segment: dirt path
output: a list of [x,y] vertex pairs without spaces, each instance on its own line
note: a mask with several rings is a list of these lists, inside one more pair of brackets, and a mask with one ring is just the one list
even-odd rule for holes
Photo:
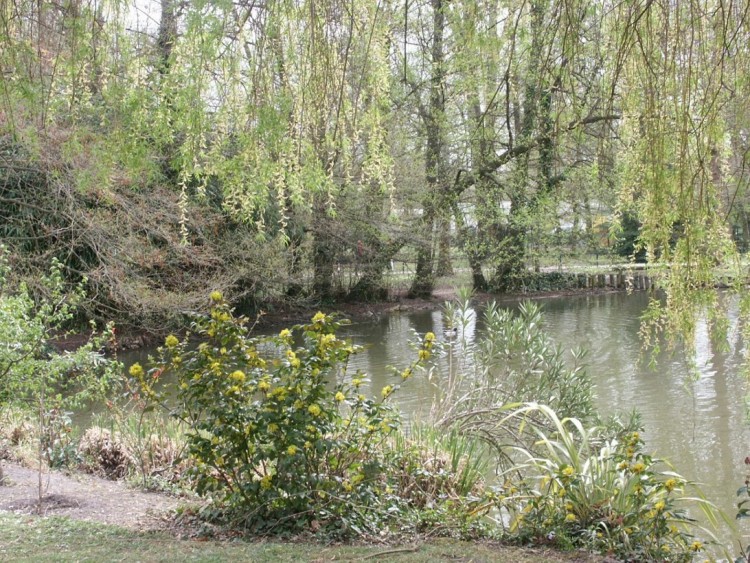
[[[47,492],[45,496],[42,511],[47,516],[55,515],[66,516],[76,519],[106,523],[136,530],[150,530],[163,528],[169,525],[171,519],[170,512],[186,501],[177,498],[155,493],[145,493],[129,488],[122,482],[106,480],[90,475],[76,474],[68,475],[55,470],[43,477]],[[38,475],[36,471],[5,461],[3,467],[7,484],[0,487],[0,510],[18,513],[35,513],[37,509],[38,487]]]

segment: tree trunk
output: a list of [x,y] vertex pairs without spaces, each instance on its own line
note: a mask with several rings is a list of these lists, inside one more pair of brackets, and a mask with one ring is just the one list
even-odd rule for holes
[[499,257],[491,285],[494,290],[503,292],[515,290],[519,288],[521,281],[525,274],[525,235],[523,231],[513,224],[511,219],[511,224],[504,230],[505,234],[501,239],[498,251]]
[[[156,68],[162,80],[169,73],[173,49],[178,35],[177,16],[177,0],[161,0],[161,15],[158,28],[157,47],[158,58]],[[172,161],[179,148],[179,144],[175,141],[168,141],[161,151],[161,168],[163,176],[170,182],[177,182],[178,172],[173,167]],[[161,102],[166,106],[167,114],[171,129],[173,101],[171,95],[166,94]]]
[[454,203],[453,210],[453,214],[456,225],[459,242],[467,257],[472,276],[472,283],[474,291],[487,291],[488,285],[482,270],[482,262],[480,253],[476,250],[479,246],[476,235],[476,232],[472,234],[466,224],[463,213],[457,203]]
[[313,293],[318,297],[324,300],[328,300],[333,296],[332,285],[334,266],[334,253],[329,242],[317,237],[313,244],[313,262],[314,266]]
[[434,221],[432,209],[426,206],[424,214],[419,223],[420,238],[417,250],[417,258],[415,275],[408,293],[409,297],[416,298],[430,297],[434,288],[434,276],[432,243],[434,227]]
[[443,41],[445,21],[443,0],[431,0],[433,15],[431,76],[429,106],[423,117],[425,122],[426,138],[426,149],[425,160],[427,193],[423,203],[423,214],[418,226],[420,238],[418,244],[415,276],[409,291],[409,297],[429,297],[434,289],[433,246],[434,224],[441,197],[441,183],[445,177],[443,153],[444,147],[443,135],[445,114],[444,79],[444,52]]
[[157,66],[159,73],[163,75],[169,71],[171,55],[173,50],[177,35],[177,23],[176,0],[161,0],[161,15],[159,25],[157,40],[157,45],[159,58]]
[[301,248],[303,240],[303,234],[291,233],[288,248],[288,276],[289,282],[287,286],[286,295],[290,297],[297,297],[303,293],[303,285],[301,280],[302,276],[302,252]]
[[[528,212],[535,205],[540,193],[529,195],[529,154],[527,150],[517,159],[511,186],[511,208],[507,226],[499,231],[500,236],[497,254],[498,260],[492,285],[496,290],[505,291],[516,289],[525,273],[525,258],[528,223]],[[531,29],[532,37],[523,103],[523,114],[520,120],[520,130],[516,136],[519,145],[527,145],[531,140],[538,127],[542,130],[539,146],[540,160],[541,192],[546,192],[550,186],[552,152],[548,129],[552,123],[538,124],[540,113],[540,105],[549,104],[551,109],[551,99],[540,100],[540,94],[543,90],[542,81],[542,49],[543,43],[545,0],[537,0],[531,2]],[[543,97],[547,95],[545,90]]]
[[368,259],[362,263],[361,277],[348,293],[347,298],[353,301],[361,301],[382,300],[387,297],[387,292],[383,280],[383,276],[393,257],[403,246],[405,240],[398,240],[386,244],[374,243],[372,254]]
[[436,275],[438,277],[448,276],[452,275],[454,271],[452,263],[451,252],[450,220],[447,218],[442,218],[438,224],[439,238],[438,257]]

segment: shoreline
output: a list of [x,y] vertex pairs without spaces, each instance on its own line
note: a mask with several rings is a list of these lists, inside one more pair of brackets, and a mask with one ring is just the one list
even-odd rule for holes
[[[405,291],[400,291],[391,295],[385,300],[368,302],[334,302],[330,304],[317,304],[281,305],[276,307],[272,304],[257,314],[258,326],[267,327],[284,327],[302,323],[317,312],[335,313],[353,322],[367,322],[377,316],[399,312],[410,312],[441,309],[445,302],[455,298],[457,294],[457,288],[444,286],[435,289],[430,298],[408,298]],[[471,302],[481,304],[494,301],[500,303],[517,302],[524,299],[537,300],[587,295],[598,295],[627,292],[626,289],[607,287],[588,288],[527,292],[498,293],[482,292],[472,293]],[[145,331],[139,332],[135,331],[117,335],[117,351],[134,350],[152,345],[163,338],[165,334],[156,334]],[[82,331],[69,334],[53,340],[52,344],[61,351],[72,351],[86,343],[91,335],[91,331]]]

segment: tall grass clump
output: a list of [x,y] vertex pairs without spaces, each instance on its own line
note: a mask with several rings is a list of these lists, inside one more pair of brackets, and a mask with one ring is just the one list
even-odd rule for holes
[[[457,337],[441,344],[440,351],[447,359],[447,373],[433,371],[432,379],[438,388],[438,398],[432,409],[432,418],[440,428],[458,428],[463,434],[475,436],[484,442],[509,463],[506,444],[519,445],[535,439],[534,435],[509,433],[507,428],[497,424],[498,416],[502,416],[508,405],[529,402],[538,402],[547,405],[562,417],[575,417],[584,421],[596,420],[592,383],[584,368],[585,353],[579,350],[571,352],[569,358],[545,331],[540,307],[530,302],[521,303],[517,314],[490,302],[479,318],[471,306],[469,294],[463,294],[454,302],[446,304],[444,313],[445,323]],[[476,336],[471,339],[466,337],[472,328]],[[537,421],[541,424],[548,422],[542,417]]]

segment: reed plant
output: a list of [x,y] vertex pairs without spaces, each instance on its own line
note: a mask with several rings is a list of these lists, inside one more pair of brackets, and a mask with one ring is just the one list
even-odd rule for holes
[[[575,350],[566,355],[545,331],[541,310],[535,303],[523,302],[516,313],[490,303],[481,315],[472,307],[470,293],[460,292],[456,300],[445,305],[443,322],[456,337],[442,342],[436,348],[445,359],[443,372],[436,365],[430,373],[430,379],[438,389],[437,398],[432,409],[431,416],[436,426],[443,429],[457,428],[461,433],[475,437],[493,449],[499,463],[506,468],[514,463],[507,446],[532,445],[536,435],[517,432],[497,423],[511,405],[528,402],[542,402],[563,417],[573,417],[589,422],[596,420],[592,383],[584,368],[585,351]],[[536,423],[547,424],[547,420],[542,416]]]

